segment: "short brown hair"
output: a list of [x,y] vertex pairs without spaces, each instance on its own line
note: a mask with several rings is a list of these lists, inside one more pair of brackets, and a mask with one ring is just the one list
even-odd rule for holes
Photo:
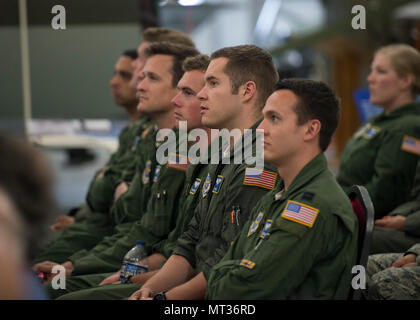
[[143,40],[151,43],[158,42],[170,42],[187,46],[195,48],[195,44],[189,36],[179,31],[166,28],[158,27],[149,27],[143,31]]
[[208,66],[210,61],[210,57],[207,55],[203,54],[199,54],[199,55],[191,57],[186,58],[182,66],[183,67],[183,71],[186,72],[194,70],[198,70],[204,72],[205,72]]
[[276,86],[276,91],[281,90],[289,90],[293,92],[299,100],[295,107],[295,111],[297,115],[297,124],[301,125],[312,119],[316,119],[320,121],[321,125],[319,141],[319,147],[323,153],[328,148],[333,134],[337,128],[340,117],[340,109],[339,102],[334,92],[328,85],[323,82],[305,79],[283,79]]
[[278,73],[275,67],[270,53],[254,45],[238,45],[240,46],[226,47],[216,51],[210,56],[211,60],[223,57],[228,59],[224,71],[229,77],[231,82],[233,94],[237,94],[239,87],[249,81],[255,82],[258,92],[258,98],[257,102],[261,109],[262,109],[269,95],[273,92],[275,85],[279,78]]
[[172,83],[173,87],[176,87],[178,82],[181,78],[184,72],[182,68],[182,64],[187,57],[194,56],[198,55],[199,53],[195,48],[178,44],[167,42],[156,42],[151,44],[145,51],[146,57],[149,58],[152,56],[160,54],[164,55],[173,56],[172,79]]

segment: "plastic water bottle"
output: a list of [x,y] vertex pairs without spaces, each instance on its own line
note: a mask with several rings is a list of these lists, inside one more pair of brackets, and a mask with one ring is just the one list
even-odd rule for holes
[[144,273],[148,271],[148,267],[146,258],[147,254],[144,248],[145,244],[143,241],[136,241],[136,246],[129,250],[124,257],[121,270],[120,278],[122,283],[126,283],[130,277],[140,273]]

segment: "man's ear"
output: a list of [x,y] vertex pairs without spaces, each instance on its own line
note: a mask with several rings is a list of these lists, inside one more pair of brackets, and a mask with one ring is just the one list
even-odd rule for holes
[[245,102],[251,100],[256,94],[257,87],[254,81],[247,81],[246,83],[241,86],[241,92],[240,90],[241,95]]
[[319,134],[321,129],[321,122],[317,119],[310,119],[306,124],[306,128],[304,137],[304,141],[309,141],[316,138]]

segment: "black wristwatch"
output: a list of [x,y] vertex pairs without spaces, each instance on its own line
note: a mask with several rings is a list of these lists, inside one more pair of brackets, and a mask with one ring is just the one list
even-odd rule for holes
[[166,300],[166,297],[165,292],[159,292],[161,293],[156,293],[158,294],[154,295],[153,300]]

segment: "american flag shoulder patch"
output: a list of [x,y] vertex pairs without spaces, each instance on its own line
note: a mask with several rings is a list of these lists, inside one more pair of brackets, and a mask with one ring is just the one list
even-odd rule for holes
[[319,210],[313,207],[295,201],[289,200],[287,201],[286,206],[281,215],[284,218],[304,225],[310,227],[312,227],[317,217]]
[[402,142],[401,149],[407,152],[413,153],[417,155],[420,155],[420,140],[416,138],[406,135],[405,135]]
[[273,172],[261,169],[253,168],[246,168],[244,180],[243,184],[246,185],[255,186],[264,188],[272,190],[275,186],[277,177],[277,174]]
[[183,155],[172,153],[169,156],[167,164],[167,167],[183,171],[186,171],[190,165],[188,157]]

